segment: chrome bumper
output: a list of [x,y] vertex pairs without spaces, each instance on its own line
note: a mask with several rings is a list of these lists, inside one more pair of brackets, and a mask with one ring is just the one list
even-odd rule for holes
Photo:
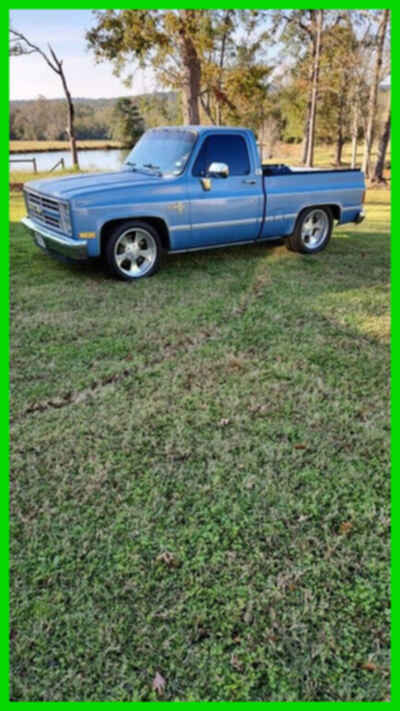
[[361,211],[358,215],[354,221],[356,224],[360,224],[365,218],[365,214],[364,210],[361,210]]
[[44,227],[34,222],[28,217],[24,217],[21,221],[29,230],[33,232],[33,237],[36,244],[40,247],[73,259],[87,259],[88,255],[87,250],[87,240],[74,240],[65,236],[55,234]]

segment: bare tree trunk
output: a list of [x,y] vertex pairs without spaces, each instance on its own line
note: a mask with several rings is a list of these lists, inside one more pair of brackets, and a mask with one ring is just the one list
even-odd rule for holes
[[323,10],[317,10],[316,29],[315,55],[313,65],[313,79],[311,99],[311,106],[309,132],[307,156],[306,159],[306,164],[309,168],[313,166],[314,154],[316,115],[318,95],[319,81],[320,60],[321,46],[321,40],[323,20]]
[[310,134],[311,112],[312,104],[312,89],[314,72],[315,54],[316,45],[314,40],[310,43],[311,55],[311,61],[308,78],[309,87],[305,121],[304,132],[303,144],[302,149],[302,156],[301,161],[304,166],[307,160],[309,142]]
[[48,43],[49,55],[39,47],[30,42],[26,36],[19,32],[10,28],[11,35],[18,41],[25,43],[25,47],[20,47],[18,53],[21,54],[29,54],[33,52],[39,53],[51,69],[60,77],[67,103],[68,113],[68,121],[67,130],[70,142],[73,168],[79,168],[78,157],[74,126],[74,107],[71,95],[67,83],[63,68],[63,61],[58,58],[50,44]]
[[[220,93],[222,90],[222,79],[224,66],[225,56],[226,42],[228,34],[228,28],[226,28],[222,38],[219,65],[219,70],[217,86]],[[217,99],[216,114],[216,125],[221,125],[222,121],[222,106],[220,100]],[[232,12],[232,10],[228,9],[225,14],[224,21],[226,26]]]
[[383,175],[386,153],[389,141],[390,136],[391,118],[391,110],[389,106],[389,109],[383,132],[381,135],[379,143],[377,160],[374,168],[372,181],[376,182],[385,182]]
[[357,156],[358,128],[359,124],[359,99],[357,96],[354,108],[352,130],[352,149],[351,168],[354,169],[356,168]]
[[204,98],[203,93],[200,93],[200,102],[203,109],[210,121],[212,125],[213,124],[215,123],[214,118],[211,112],[210,105],[209,97],[207,98],[207,102]]
[[338,114],[337,135],[336,141],[335,162],[336,167],[340,166],[342,162],[342,152],[344,141],[343,130],[344,108],[345,100],[344,87],[340,87],[339,108]]
[[307,106],[307,110],[304,129],[304,136],[302,148],[302,156],[301,161],[304,166],[306,164],[309,146],[310,131],[311,119],[312,92],[312,88],[310,88],[308,101]]
[[183,96],[183,104],[182,108],[183,114],[183,124],[196,125],[200,123],[199,105],[199,101],[201,81],[201,64],[194,44],[188,31],[188,26],[194,19],[194,10],[182,10],[182,20],[180,32],[181,42],[180,41],[181,56],[184,69]]
[[260,144],[260,156],[261,164],[263,163],[264,157],[264,151],[265,131],[265,119],[263,119],[261,124],[260,139],[259,146]]
[[340,125],[338,129],[338,134],[336,144],[335,161],[335,165],[336,167],[340,167],[342,163],[342,151],[344,142],[342,128]]
[[79,169],[78,153],[77,152],[75,130],[74,124],[75,112],[74,107],[71,96],[66,81],[63,69],[61,63],[59,66],[60,72],[60,76],[63,86],[68,108],[68,123],[67,128],[70,145],[71,150],[72,162],[74,168]]
[[373,80],[370,91],[368,110],[367,128],[366,131],[362,169],[366,177],[369,175],[370,161],[374,135],[374,126],[377,104],[377,98],[378,86],[380,78],[385,37],[389,16],[389,9],[383,10],[377,36],[377,52]]
[[195,125],[200,123],[199,108],[200,81],[201,73],[200,62],[194,47],[190,40],[186,45],[185,49],[184,72],[185,78],[183,88],[183,124]]

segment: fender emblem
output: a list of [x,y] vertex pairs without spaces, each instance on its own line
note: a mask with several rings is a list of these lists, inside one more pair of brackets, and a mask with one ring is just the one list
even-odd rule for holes
[[181,202],[177,202],[179,203],[175,203],[168,205],[168,209],[171,210],[178,212],[180,214],[182,214],[184,212],[185,208],[184,204]]

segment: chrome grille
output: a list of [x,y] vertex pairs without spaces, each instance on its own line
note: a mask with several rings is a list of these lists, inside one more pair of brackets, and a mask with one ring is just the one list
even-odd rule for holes
[[28,214],[31,218],[43,224],[58,230],[62,230],[62,223],[60,211],[60,205],[59,201],[29,190],[25,188],[25,197]]

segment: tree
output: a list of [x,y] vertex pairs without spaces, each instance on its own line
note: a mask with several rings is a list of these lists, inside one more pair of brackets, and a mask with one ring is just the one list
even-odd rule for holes
[[224,90],[224,80],[226,73],[227,60],[234,55],[235,45],[233,37],[236,25],[239,20],[239,11],[232,9],[214,10],[209,13],[209,24],[208,28],[210,40],[202,53],[201,61],[202,67],[202,85],[200,95],[201,108],[211,124],[219,125],[223,123],[223,112],[229,105],[229,100]]
[[38,46],[29,41],[25,35],[10,27],[10,55],[15,56],[27,55],[33,53],[38,53],[44,59],[47,64],[60,78],[67,103],[68,115],[68,122],[67,129],[71,147],[72,163],[75,168],[79,167],[74,126],[74,116],[75,112],[73,103],[66,79],[63,67],[63,61],[58,58],[50,44],[48,44],[48,54]]
[[301,58],[305,59],[306,75],[304,79],[307,102],[305,116],[302,163],[310,167],[313,165],[317,110],[319,96],[320,80],[321,58],[323,54],[325,40],[329,35],[339,24],[345,16],[342,12],[325,10],[292,10],[292,11],[275,11],[274,27],[275,31],[280,31],[285,48]]
[[369,176],[370,162],[372,147],[374,136],[375,123],[377,104],[378,85],[381,78],[383,54],[386,35],[389,19],[389,9],[381,10],[378,29],[376,37],[376,53],[375,62],[369,96],[367,126],[365,135],[364,154],[362,166],[363,171],[367,177]]
[[310,167],[313,167],[315,134],[316,117],[319,81],[321,49],[321,45],[324,11],[322,10],[315,10],[316,15],[313,24],[312,34],[313,38],[313,60],[311,66],[311,86],[308,111],[307,134],[307,149],[305,157],[305,164]]
[[391,110],[389,105],[389,107],[386,120],[384,126],[383,131],[380,137],[378,148],[378,153],[377,158],[373,172],[372,182],[385,182],[383,174],[384,168],[387,149],[390,137],[391,115]]
[[[352,12],[347,12],[343,25],[338,26],[324,38],[324,52],[321,60],[320,103],[320,110],[319,125],[325,125],[325,140],[330,143],[333,139],[335,145],[334,162],[336,166],[340,166],[342,162],[342,154],[344,143],[351,135],[351,121],[353,108],[359,108],[360,79],[359,72],[361,39],[356,35],[353,24]],[[356,130],[358,134],[358,124]]]
[[121,142],[130,147],[136,143],[144,131],[144,122],[139,112],[138,108],[132,100],[127,97],[123,97],[118,99],[113,110],[111,121],[111,128],[112,138]]
[[222,100],[221,102],[223,75],[226,56],[229,43],[234,26],[234,22],[235,10],[231,9],[225,10],[221,21],[218,25],[215,31],[215,35],[220,39],[219,55],[217,61],[218,70],[215,95],[216,93],[217,104],[216,125],[220,125],[222,122]]
[[179,98],[175,92],[167,93],[155,93],[142,96],[138,98],[139,113],[143,116],[146,128],[158,127],[162,124],[167,125],[178,125],[182,123],[182,116]]
[[269,79],[272,68],[266,61],[266,53],[269,46],[265,21],[266,11],[231,10],[213,10],[210,14],[210,31],[211,41],[208,48],[201,56],[202,70],[202,88],[200,96],[201,106],[208,122],[218,125],[225,123],[245,124],[257,131],[263,125],[268,109],[266,98],[269,90]]
[[[195,124],[200,123],[199,110],[199,98],[201,86],[201,54],[212,41],[210,24],[209,11],[185,10],[107,10],[94,12],[96,24],[86,35],[89,48],[93,50],[98,61],[108,60],[113,63],[115,72],[118,76],[131,62],[136,61],[142,66],[149,64],[155,69],[162,83],[180,89],[183,97],[182,110],[184,123]],[[125,81],[130,82],[131,76]]]
[[267,100],[269,86],[268,81],[272,68],[268,66],[262,61],[257,61],[258,42],[252,43],[245,42],[238,44],[234,64],[227,69],[224,85],[225,99],[227,105],[225,112],[227,121],[236,124],[245,124],[256,132],[262,127],[271,108]]

